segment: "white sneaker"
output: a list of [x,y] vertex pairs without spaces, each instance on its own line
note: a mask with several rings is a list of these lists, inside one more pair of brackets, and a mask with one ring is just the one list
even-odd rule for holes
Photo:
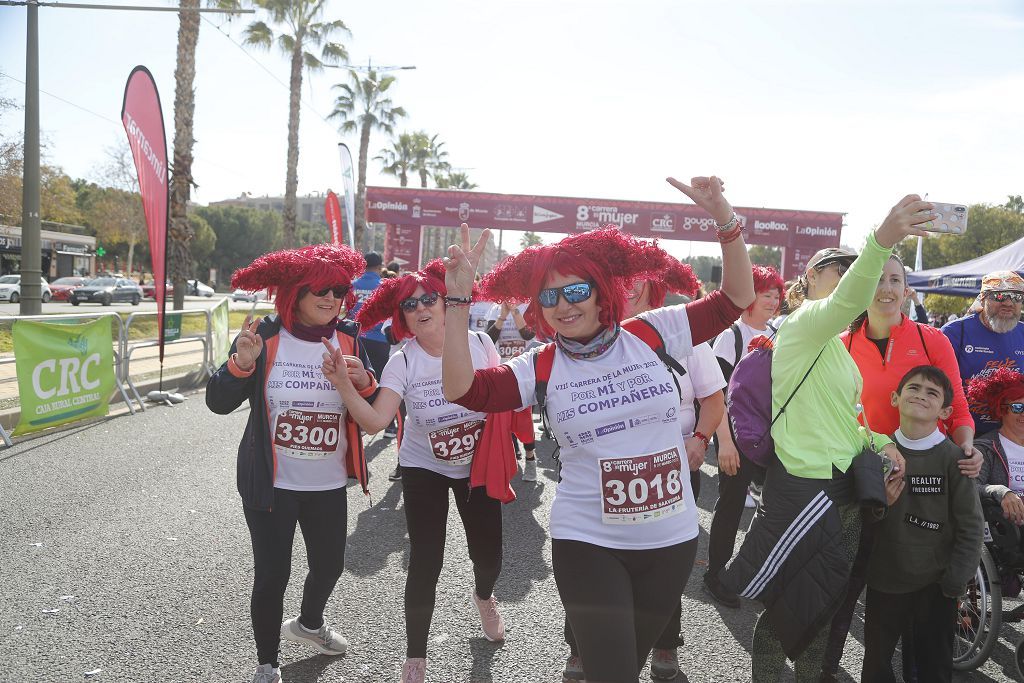
[[426,658],[408,658],[405,662],[402,671],[400,683],[424,683],[425,679]]
[[255,671],[252,679],[252,683],[282,683],[283,679],[281,677],[279,668],[274,668],[270,663],[259,665]]
[[297,617],[287,620],[282,626],[281,635],[283,639],[308,645],[314,648],[322,654],[333,656],[344,655],[347,650],[347,640],[336,632],[325,623],[317,632],[310,632],[303,628]]
[[526,482],[533,482],[537,481],[537,463],[536,458],[532,459],[528,459],[524,461],[522,480]]

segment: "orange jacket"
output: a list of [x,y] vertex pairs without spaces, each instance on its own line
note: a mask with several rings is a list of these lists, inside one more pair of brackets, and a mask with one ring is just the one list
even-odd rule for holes
[[962,426],[975,427],[963,389],[956,357],[948,338],[938,329],[912,321],[904,315],[900,324],[892,327],[884,359],[875,343],[866,336],[867,326],[866,321],[855,333],[843,332],[840,337],[859,369],[863,378],[862,403],[871,431],[892,436],[899,426],[900,420],[898,409],[891,405],[891,396],[906,373],[916,366],[930,364],[943,370],[953,385],[953,412],[949,419],[938,425],[944,433],[951,435],[954,430]]

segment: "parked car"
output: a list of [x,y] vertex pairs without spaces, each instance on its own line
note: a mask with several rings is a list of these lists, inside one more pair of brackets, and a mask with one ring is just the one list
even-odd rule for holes
[[[141,286],[144,298],[148,298],[155,299],[155,282],[150,282]],[[168,281],[165,285],[165,298],[173,296],[173,287],[172,283]]]
[[[0,301],[8,301],[11,303],[17,303],[20,299],[20,288],[21,274],[10,274],[0,277]],[[49,302],[52,297],[52,293],[47,282],[41,276],[42,298],[42,302]]]
[[232,294],[232,301],[246,301],[250,302],[263,301],[269,301],[268,291],[265,289],[254,292],[240,289],[236,289]]
[[82,303],[97,303],[108,306],[115,302],[127,302],[137,306],[143,298],[143,290],[133,281],[128,279],[107,277],[91,279],[84,285],[73,290],[70,297],[71,304],[76,306]]
[[50,283],[50,288],[52,295],[52,300],[57,301],[69,301],[71,290],[86,283],[89,278],[74,276],[69,277],[62,277]]

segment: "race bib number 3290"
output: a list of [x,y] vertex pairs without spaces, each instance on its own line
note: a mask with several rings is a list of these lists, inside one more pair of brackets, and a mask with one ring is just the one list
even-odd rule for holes
[[602,522],[606,524],[639,524],[654,521],[678,514],[686,509],[681,478],[681,462],[678,450],[673,448],[653,454],[629,457],[602,458],[598,461],[603,495],[602,506]]
[[430,432],[428,436],[433,454],[436,459],[451,465],[465,465],[471,462],[484,427],[484,421],[470,421]]
[[336,412],[323,412],[292,409],[279,413],[275,427],[274,440],[275,446],[287,456],[306,459],[323,459],[334,453],[337,449],[340,433],[340,414]]

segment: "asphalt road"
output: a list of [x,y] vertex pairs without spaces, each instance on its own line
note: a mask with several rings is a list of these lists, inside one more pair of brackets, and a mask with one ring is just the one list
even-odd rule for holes
[[[0,452],[0,573],[0,681],[249,681],[255,661],[247,610],[252,574],[249,540],[235,486],[234,454],[248,413],[246,407],[227,417],[210,414],[199,393],[180,406],[119,417],[25,441]],[[504,508],[505,562],[496,590],[509,630],[503,646],[485,641],[469,598],[473,580],[462,529],[452,505],[445,568],[440,581],[429,649],[429,682],[557,682],[568,650],[561,641],[562,612],[551,572],[546,527],[555,486],[549,445],[541,443],[541,480],[535,484],[514,480],[519,499]],[[289,642],[283,645],[284,680],[288,682],[397,682],[404,655],[403,589],[408,553],[400,486],[386,479],[396,460],[393,441],[370,441],[371,500],[349,488],[347,569],[327,609],[327,619],[350,640],[350,653],[342,658],[322,657]],[[749,681],[749,647],[756,610],[749,603],[739,610],[717,609],[702,592],[700,581],[707,555],[707,530],[716,487],[716,469],[706,464],[699,504],[702,529],[697,563],[684,597],[683,630],[687,643],[681,651],[682,681]],[[983,671],[956,680],[1013,681],[1012,648],[1024,633],[1018,624],[1003,629],[1003,637]],[[285,614],[298,613],[305,553],[297,533]],[[845,682],[860,670],[862,629],[860,608],[843,662]]]

